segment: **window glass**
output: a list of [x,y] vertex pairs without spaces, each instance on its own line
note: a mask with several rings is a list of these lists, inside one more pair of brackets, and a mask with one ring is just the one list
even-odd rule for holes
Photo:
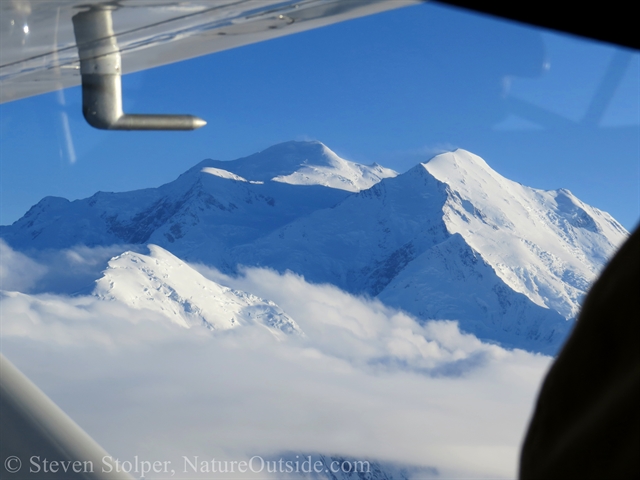
[[[520,444],[544,373],[572,325],[584,293],[606,261],[636,225],[640,211],[640,61],[638,52],[432,4],[424,4],[390,11],[123,76],[124,108],[131,113],[190,113],[206,119],[207,126],[194,132],[112,132],[93,129],[83,120],[79,86],[0,105],[0,230],[2,254],[2,351],[111,454],[139,478],[211,478],[211,474],[272,476],[301,475],[318,461],[320,479],[333,468],[377,468],[392,478],[515,476]],[[135,459],[163,462],[159,471],[142,472]],[[520,334],[520,323],[542,325],[534,334]],[[457,152],[425,167],[419,165],[445,152]],[[22,31],[23,44],[1,48],[27,48],[31,32]],[[261,152],[255,161],[223,163]]]

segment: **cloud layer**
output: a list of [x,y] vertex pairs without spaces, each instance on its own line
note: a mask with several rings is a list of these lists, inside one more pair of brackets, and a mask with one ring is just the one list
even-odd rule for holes
[[47,270],[44,266],[33,260],[21,253],[14,251],[4,240],[0,239],[0,290],[17,291],[26,291],[32,288],[37,282],[41,278],[46,274]]
[[115,457],[169,460],[184,478],[182,456],[242,460],[254,455],[271,456],[286,452],[337,454],[437,468],[441,477],[515,477],[519,447],[539,384],[551,358],[518,350],[509,351],[460,332],[455,321],[438,321],[420,325],[407,315],[369,299],[355,297],[328,285],[313,285],[293,274],[280,275],[265,269],[248,269],[233,279],[201,265],[199,271],[217,282],[275,301],[301,326],[307,336],[279,341],[262,328],[245,327],[214,334],[203,328],[182,329],[157,312],[137,310],[91,296],[4,293],[1,299],[2,351]]

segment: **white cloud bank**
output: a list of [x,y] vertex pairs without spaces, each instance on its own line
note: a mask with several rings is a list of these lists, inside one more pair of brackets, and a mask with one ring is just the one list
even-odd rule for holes
[[0,239],[0,290],[7,290],[26,291],[33,287],[40,278],[46,274],[47,270],[46,268],[23,254],[15,251],[2,239]]
[[214,334],[203,328],[186,329],[171,323],[158,312],[135,310],[90,296],[73,297],[45,294],[4,293],[0,300],[2,351],[108,451],[121,459],[171,460],[178,478],[193,478],[193,472],[184,472],[183,454],[189,458],[245,460],[254,455],[273,456],[285,452],[337,454],[437,468],[440,478],[515,478],[519,448],[539,384],[551,358],[518,350],[508,351],[460,332],[455,322],[431,322],[421,326],[410,317],[372,300],[355,297],[328,285],[312,285],[293,274],[280,275],[267,270],[249,269],[234,279],[204,267],[198,269],[216,281],[275,301],[300,324],[307,336],[278,342],[264,329],[247,327]]

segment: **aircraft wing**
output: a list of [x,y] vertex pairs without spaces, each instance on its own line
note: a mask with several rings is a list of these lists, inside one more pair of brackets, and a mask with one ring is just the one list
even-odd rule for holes
[[194,0],[187,1],[164,0],[121,0],[114,2],[99,0],[1,0],[0,5],[0,103],[11,101],[68,87],[79,85],[81,80],[78,54],[71,16],[94,5],[112,5],[113,26],[122,58],[122,73],[130,73],[265,40],[383,11],[419,3],[422,0]]

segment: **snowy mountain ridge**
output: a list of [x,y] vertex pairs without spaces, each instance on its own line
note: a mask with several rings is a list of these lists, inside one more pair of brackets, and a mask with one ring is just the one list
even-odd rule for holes
[[187,329],[202,324],[211,330],[226,330],[253,323],[262,324],[274,333],[304,335],[299,326],[273,302],[264,300],[252,294],[231,289],[206,278],[191,267],[164,249],[155,245],[148,245],[149,255],[128,251],[111,259],[101,278],[97,280],[92,294],[103,300],[120,302],[135,309],[146,309],[160,313],[175,323]]
[[341,158],[325,145],[318,141],[302,142],[293,141],[276,145],[250,156],[231,161],[220,161],[206,160],[199,165],[207,164],[207,168],[223,169],[251,182],[264,182],[271,181],[296,185],[318,185],[350,192],[356,192],[367,189],[382,179],[397,176],[397,172],[376,164],[364,165]]
[[[75,245],[154,244],[182,260],[207,264],[231,275],[239,265],[266,267],[281,272],[290,270],[315,283],[330,283],[350,293],[369,295],[412,314],[422,321],[441,319],[459,320],[461,329],[507,346],[553,353],[561,343],[592,280],[628,233],[608,214],[583,203],[567,190],[542,191],[510,181],[491,169],[483,159],[465,150],[444,153],[399,175],[378,165],[364,166],[341,159],[319,142],[287,142],[235,161],[204,160],[175,180],[158,188],[122,193],[102,193],[74,202],[47,196],[13,225],[0,227],[0,236],[16,250],[69,248]],[[190,323],[187,304],[179,300],[171,308]],[[126,260],[114,260],[108,275],[115,276],[120,261],[132,267],[135,254],[129,254]],[[160,280],[148,278],[138,284],[157,291]],[[230,326],[215,320],[216,329]],[[138,268],[149,261],[138,258]]]
[[440,155],[423,165],[428,172],[448,187],[449,195],[443,210],[445,222],[450,233],[457,233],[492,266],[500,278],[513,289],[526,295],[536,304],[554,309],[567,318],[576,317],[581,299],[589,285],[614,250],[627,236],[626,230],[608,214],[583,203],[567,190],[544,191],[524,186],[503,177],[493,170],[478,156],[462,149]]

